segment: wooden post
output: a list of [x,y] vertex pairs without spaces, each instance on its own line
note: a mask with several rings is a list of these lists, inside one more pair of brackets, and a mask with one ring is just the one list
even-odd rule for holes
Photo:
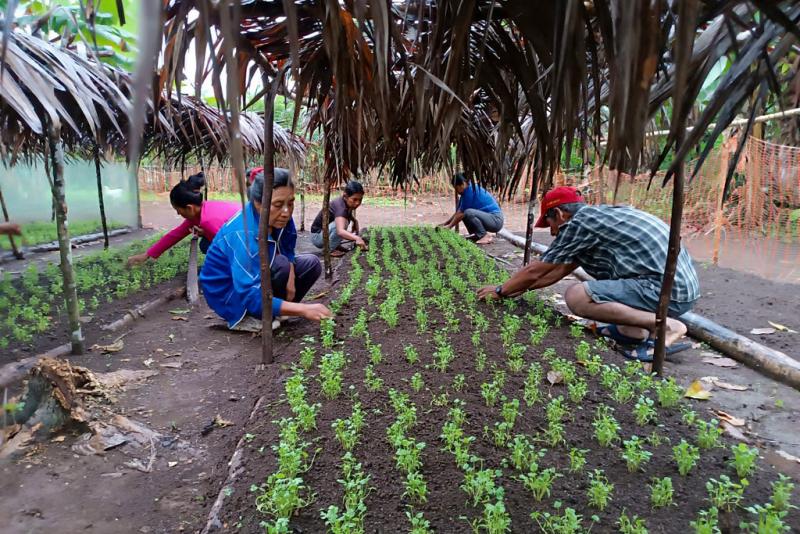
[[330,252],[330,241],[328,228],[330,221],[329,207],[330,203],[330,196],[333,177],[333,173],[326,170],[325,185],[322,208],[322,225],[323,247],[323,252],[325,272],[325,278],[330,281],[332,277],[332,264]]
[[300,174],[300,181],[299,185],[300,195],[300,202],[301,212],[300,219],[301,217],[300,227],[300,231],[303,232],[305,231],[305,171],[301,169]]
[[83,354],[84,350],[80,319],[80,311],[72,260],[71,246],[68,229],[67,208],[65,197],[64,168],[64,157],[63,148],[60,137],[60,125],[51,123],[48,130],[50,154],[52,161],[52,193],[55,207],[56,223],[59,245],[64,296],[67,308],[70,331],[70,341],[73,355]]
[[[661,376],[666,352],[665,340],[668,312],[681,244],[681,228],[684,199],[684,158],[675,160],[676,169],[673,179],[673,201],[667,254],[655,322],[656,338],[652,370],[657,376]],[[675,42],[676,83],[675,88],[676,94],[683,94],[689,74],[689,59],[685,56],[691,53],[691,44],[694,39],[694,23],[698,9],[698,0],[681,0],[678,5],[678,22],[676,26],[677,38]],[[685,137],[685,117],[679,118],[677,107],[673,107],[673,125],[676,129],[675,147],[680,147]]]
[[718,265],[721,236],[723,221],[723,197],[725,184],[729,163],[730,154],[728,145],[729,141],[727,139],[722,143],[720,153],[718,175],[715,219],[712,262],[715,266]]
[[109,239],[107,223],[104,204],[104,200],[102,187],[101,168],[99,153],[99,148],[97,144],[94,145],[94,159],[95,163],[98,197],[99,206],[104,242],[104,249],[108,249],[109,245]]
[[[9,234],[8,236],[12,249],[14,256],[18,259],[23,259],[24,255],[17,247],[13,236]],[[2,193],[2,189],[0,189],[0,207],[1,205],[5,223],[10,221],[6,204]]]
[[526,245],[524,250],[523,265],[529,265],[531,254],[531,244],[533,236],[533,230],[536,215],[535,210],[535,206],[538,193],[538,187],[541,179],[540,172],[540,167],[538,163],[538,157],[534,155],[534,167],[532,175],[530,196],[528,202],[526,230]]
[[[265,149],[263,170],[264,182],[261,204],[258,233],[260,264],[262,311],[262,364],[273,364],[272,307],[271,268],[268,247],[268,242],[270,231],[269,223],[274,175],[274,149],[273,128],[274,102],[275,92],[271,88],[265,92],[264,131],[264,145]],[[267,73],[263,72],[262,77],[265,89],[269,87]]]

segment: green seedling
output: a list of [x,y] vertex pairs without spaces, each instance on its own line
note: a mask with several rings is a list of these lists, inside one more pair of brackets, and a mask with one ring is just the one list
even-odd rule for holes
[[658,400],[661,407],[670,409],[678,406],[683,395],[683,389],[675,382],[674,378],[671,377],[656,384],[656,391]]
[[586,382],[583,378],[576,378],[572,383],[568,384],[568,394],[571,401],[576,404],[580,404],[588,392],[588,386]]
[[466,379],[464,374],[457,374],[453,379],[452,387],[456,392],[460,392],[464,389]]
[[689,443],[683,438],[680,443],[673,447],[673,457],[677,465],[680,476],[686,476],[695,465],[700,458],[699,449]]
[[520,475],[519,478],[525,488],[531,491],[536,501],[540,501],[546,497],[550,496],[552,484],[555,480],[564,475],[558,474],[555,468],[549,468],[541,470],[532,470],[525,474]]
[[745,508],[749,513],[757,516],[756,522],[740,522],[739,527],[742,532],[751,532],[755,534],[778,534],[784,532],[791,532],[791,527],[785,523],[784,519],[788,512],[776,510],[769,504],[765,505],[756,505]]
[[607,406],[602,405],[597,408],[593,423],[595,437],[601,446],[608,447],[619,440],[618,434],[620,430],[620,426],[612,414],[613,410]]
[[622,456],[626,463],[629,471],[633,472],[637,471],[644,466],[644,464],[648,462],[652,456],[651,452],[644,450],[642,440],[636,436],[632,436],[630,439],[623,442],[624,448]]
[[706,484],[707,489],[711,503],[717,508],[727,512],[731,512],[739,505],[743,498],[744,491],[748,484],[746,479],[741,480],[741,483],[735,483],[726,475],[720,475],[719,480],[713,479],[709,480]]
[[421,391],[424,386],[422,375],[418,372],[411,377],[411,386],[414,391],[417,392]]
[[782,474],[779,474],[779,479],[771,483],[772,493],[770,499],[770,505],[775,509],[781,511],[789,511],[790,508],[794,508],[794,506],[790,504],[791,500],[791,496],[795,485],[792,483],[790,478]]
[[422,512],[414,513],[407,511],[406,516],[409,520],[411,527],[409,534],[433,534],[433,531],[428,520],[425,519]]
[[531,517],[537,524],[540,530],[545,534],[583,534],[585,531],[582,524],[582,517],[572,508],[567,507],[561,515],[535,511],[531,513]]
[[731,464],[735,469],[739,478],[745,478],[751,474],[754,471],[756,462],[758,458],[759,452],[755,447],[751,448],[743,443],[739,443],[738,445],[730,447],[733,453],[733,457],[731,460]]
[[629,517],[624,509],[617,522],[620,534],[649,534],[644,520],[635,515],[633,517]]
[[700,511],[697,519],[690,522],[690,526],[694,531],[695,534],[721,534],[718,524],[718,510],[715,506],[709,509]]
[[655,409],[653,400],[644,396],[640,396],[634,407],[633,411],[635,419],[637,425],[644,426],[657,421],[657,413]]
[[611,500],[614,486],[605,476],[602,470],[595,469],[589,476],[589,487],[587,493],[589,501],[589,505],[601,511],[605,509]]
[[417,471],[407,473],[405,484],[405,491],[402,496],[407,498],[411,501],[418,504],[427,502],[427,485],[422,474]]
[[651,490],[651,503],[654,508],[658,508],[667,506],[673,504],[673,494],[674,496],[672,481],[668,476],[663,478],[657,478],[653,479],[653,483],[649,486]]
[[697,437],[696,437],[698,445],[701,449],[709,449],[717,447],[721,444],[719,439],[723,432],[721,428],[719,428],[719,422],[715,419],[713,419],[709,422],[698,420],[697,423]]
[[570,464],[569,471],[575,473],[582,472],[586,464],[586,453],[590,451],[584,449],[572,448],[569,452],[569,460]]
[[406,360],[412,365],[419,361],[419,356],[417,351],[415,347],[411,345],[407,345],[403,347]]

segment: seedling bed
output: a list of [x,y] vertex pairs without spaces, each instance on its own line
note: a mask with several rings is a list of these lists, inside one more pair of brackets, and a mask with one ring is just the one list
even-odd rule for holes
[[[130,268],[124,264],[129,256],[145,250],[154,240],[150,239],[132,244],[121,249],[110,249],[75,261],[74,269],[82,317],[92,316],[92,324],[84,328],[91,330],[94,326],[115,320],[137,304],[161,295],[176,283],[172,280],[186,272],[189,248],[187,244],[175,246],[156,261]],[[65,342],[69,339],[60,268],[57,263],[50,263],[43,269],[33,262],[16,278],[6,272],[0,284],[0,365],[18,358],[19,353],[31,354],[45,351]]]
[[[270,401],[246,430],[243,474],[232,489],[223,513],[226,524],[246,531],[291,532],[470,532],[616,532],[630,520],[627,532],[646,532],[634,528],[637,521],[650,532],[695,532],[689,523],[714,515],[707,485],[714,489],[728,476],[730,490],[748,480],[738,503],[734,492],[716,508],[718,527],[739,530],[740,521],[758,523],[759,514],[746,508],[761,504],[761,518],[800,529],[800,515],[773,491],[780,474],[759,457],[752,472],[740,478],[732,462],[734,442],[724,437],[704,405],[683,402],[683,389],[673,383],[662,384],[566,322],[532,292],[523,299],[488,304],[474,301],[475,286],[500,282],[508,275],[474,246],[453,233],[423,228],[382,228],[373,230],[369,253],[357,253],[351,258],[350,281],[344,273],[334,302],[335,325],[322,325],[319,334],[295,343],[277,359],[283,366],[282,381],[270,385]],[[695,448],[701,427],[712,446],[699,449],[699,457],[686,476],[679,474],[672,447]],[[632,460],[650,455],[633,471],[623,457],[626,447]],[[608,446],[601,446],[596,429],[605,427],[610,430]],[[739,453],[743,471],[750,450],[745,446]],[[469,485],[484,476],[489,483]],[[603,484],[614,485],[608,496]],[[425,485],[426,498],[416,493]],[[652,494],[663,499],[656,507]]]

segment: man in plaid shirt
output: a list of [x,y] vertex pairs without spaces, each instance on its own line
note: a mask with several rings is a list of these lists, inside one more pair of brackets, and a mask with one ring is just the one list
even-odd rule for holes
[[[550,227],[551,234],[556,237],[551,246],[541,258],[520,270],[501,286],[481,288],[478,292],[480,298],[501,298],[552,285],[580,266],[597,280],[574,284],[565,293],[566,304],[576,315],[607,324],[599,332],[620,344],[626,357],[643,361],[652,361],[655,331],[655,317],[667,253],[669,228],[663,221],[645,212],[626,206],[587,206],[576,189],[569,187],[557,187],[544,196],[537,227]],[[666,339],[669,354],[687,348],[688,344],[673,344],[686,333],[686,326],[676,318],[690,310],[699,297],[699,282],[689,254],[681,248],[669,308]]]

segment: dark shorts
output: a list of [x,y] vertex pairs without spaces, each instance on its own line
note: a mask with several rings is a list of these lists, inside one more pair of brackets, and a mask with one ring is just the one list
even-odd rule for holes
[[[619,280],[597,280],[582,282],[592,301],[599,303],[617,302],[641,310],[656,313],[660,294],[660,286],[648,280],[630,279],[623,279]],[[696,301],[684,302],[670,301],[668,312],[669,317],[678,317],[691,310]]]

